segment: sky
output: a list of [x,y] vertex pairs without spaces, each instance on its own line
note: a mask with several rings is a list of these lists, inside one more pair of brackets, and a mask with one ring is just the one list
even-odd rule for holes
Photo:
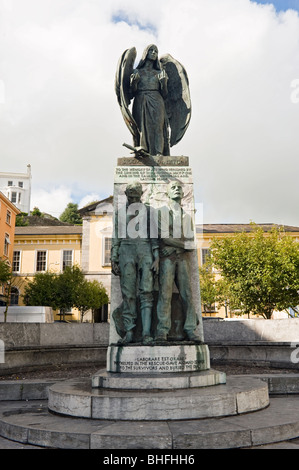
[[28,163],[32,168],[32,205],[58,217],[69,202],[75,202],[81,207],[89,202],[104,199],[113,193],[113,179],[118,157],[130,156],[130,151],[123,147],[124,142],[132,144],[131,136],[123,120],[114,92],[114,81],[117,62],[124,50],[135,46],[138,54],[137,61],[148,44],[157,43],[160,56],[169,53],[184,65],[189,76],[192,105],[192,117],[188,130],[180,143],[171,149],[171,155],[188,155],[193,174],[195,202],[203,207],[203,223],[275,223],[299,226],[299,0],[288,1],[212,0],[94,0],[0,0],[0,171],[26,172]]

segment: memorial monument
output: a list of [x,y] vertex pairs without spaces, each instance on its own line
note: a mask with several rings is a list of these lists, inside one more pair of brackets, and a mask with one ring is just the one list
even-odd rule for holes
[[[191,103],[188,77],[184,67],[169,54],[159,59],[157,46],[150,45],[145,50],[139,64],[135,68],[136,48],[127,49],[122,55],[117,66],[115,88],[122,115],[132,135],[132,144],[123,144],[132,151],[131,155],[118,158],[114,179],[114,217],[111,256],[112,269],[110,331],[106,367],[88,379],[56,384],[49,388],[49,410],[59,414],[103,420],[130,421],[131,430],[126,426],[125,433],[130,435],[134,443],[136,434],[135,422],[152,421],[184,420],[233,415],[257,410],[269,404],[267,386],[246,380],[230,379],[230,386],[226,382],[226,374],[210,368],[209,348],[204,340],[194,216],[195,211],[192,170],[187,156],[170,156],[170,149],[182,139],[189,125],[191,114]],[[98,439],[110,437],[108,425],[101,431],[97,431]],[[121,434],[119,446],[128,446]]]
[[114,230],[111,257],[113,275],[111,297],[111,309],[112,313],[108,372],[135,371],[196,371],[209,369],[209,351],[204,343],[200,303],[200,297],[194,216],[194,206],[192,172],[187,157],[170,157],[170,149],[182,139],[189,125],[191,114],[191,103],[188,78],[185,68],[169,54],[159,59],[157,46],[151,45],[146,48],[138,65],[134,68],[137,53],[135,48],[128,49],[122,54],[117,67],[115,89],[121,112],[133,138],[133,145],[125,144],[135,156],[119,159],[114,181]]

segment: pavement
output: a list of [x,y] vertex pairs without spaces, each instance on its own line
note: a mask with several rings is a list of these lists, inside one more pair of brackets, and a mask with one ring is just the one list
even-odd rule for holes
[[0,450],[5,449],[42,449],[42,448],[37,446],[27,445],[13,441],[0,437]]
[[[299,449],[299,374],[275,374],[268,376],[268,382],[272,397],[270,407],[251,413],[219,419],[191,420],[185,422],[168,422],[159,433],[162,445],[163,438],[170,439],[168,447],[159,447],[167,452],[171,454],[172,440],[175,453],[179,449],[192,449],[192,439],[195,444],[201,440],[204,446],[198,448],[209,448],[211,438],[215,441],[213,450],[219,448],[217,439],[221,438],[224,443],[228,440],[240,437],[241,449],[254,450],[290,450]],[[75,447],[79,443],[79,448],[89,448],[81,443],[93,439],[94,448],[100,449],[101,443],[106,434],[109,439],[117,440],[123,436],[127,438],[132,437],[130,449],[134,449],[133,445],[145,435],[152,436],[154,426],[157,432],[157,423],[142,424],[138,432],[128,423],[97,423],[93,420],[65,417],[49,414],[47,410],[46,390],[52,380],[36,380],[32,379],[21,381],[2,381],[0,389],[0,428],[7,430],[3,434],[13,438],[18,438],[18,432],[24,437],[27,428],[34,438],[27,444],[0,437],[0,450],[9,450],[23,449],[36,450],[47,449],[39,445],[45,445],[51,433],[53,437],[49,440],[55,451],[58,436],[64,440],[69,433],[75,438]],[[268,440],[263,438],[267,432],[276,440],[281,441],[268,444],[263,444]],[[149,447],[154,450],[158,447]],[[4,400],[14,400],[9,402]],[[250,435],[248,440],[248,431]]]
[[[299,449],[299,438],[297,439],[293,439],[289,441],[285,441],[267,445],[259,446],[248,448],[246,450],[284,450],[292,450]],[[0,450],[8,449],[12,450],[21,449],[40,450],[45,448],[37,446],[27,445],[9,440],[2,437],[0,437]],[[50,448],[46,450],[51,450]],[[169,453],[169,451],[166,452]]]

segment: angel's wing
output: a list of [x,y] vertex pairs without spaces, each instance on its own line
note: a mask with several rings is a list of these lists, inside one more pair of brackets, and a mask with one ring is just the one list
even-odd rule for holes
[[181,64],[169,54],[167,54],[160,58],[161,65],[166,72],[168,77],[168,95],[165,101],[165,104],[171,130],[170,143],[171,147],[177,144],[183,137],[189,125],[191,117],[191,101],[188,76],[186,71],[182,64]]
[[133,68],[136,57],[137,52],[135,47],[126,50],[122,55],[119,60],[117,67],[115,79],[115,90],[117,97],[118,102],[120,106],[122,114],[126,124],[133,136],[135,142],[137,142],[137,137],[139,133],[138,127],[129,109],[130,101],[131,103],[130,84],[130,77],[133,71]]

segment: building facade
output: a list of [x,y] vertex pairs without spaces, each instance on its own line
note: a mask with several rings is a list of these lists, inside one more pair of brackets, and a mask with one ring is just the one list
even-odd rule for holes
[[[111,280],[111,272],[110,253],[113,230],[113,197],[91,204],[79,210],[83,220],[83,226],[16,227],[14,254],[12,262],[15,275],[23,282],[19,290],[19,306],[22,302],[21,297],[26,281],[33,278],[35,273],[48,271],[62,272],[65,266],[79,265],[84,272],[87,280],[96,280],[102,283],[110,298]],[[205,224],[196,226],[197,250],[199,263],[201,267],[207,262],[210,251],[211,242],[214,237],[222,238],[231,236],[238,231],[252,231],[252,226],[244,224]],[[204,316],[229,317],[233,317],[234,313],[224,307],[220,308],[216,305],[202,311]],[[284,226],[287,233],[299,241],[299,227]],[[78,312],[72,310],[67,317],[69,321],[78,321]],[[98,321],[105,321],[109,312],[109,306],[107,311],[102,312]],[[269,231],[273,228],[274,224],[266,224],[261,226],[265,232]],[[56,319],[61,318],[56,314]]]
[[[23,296],[26,283],[33,278],[36,273],[51,271],[57,273],[63,272],[66,266],[81,265],[82,241],[82,226],[61,226],[32,226],[16,227],[15,234],[15,242],[12,262],[13,270],[16,279],[14,292],[14,296],[11,303],[15,305],[23,305]],[[73,310],[66,313],[66,318],[72,321],[78,321],[79,317],[78,311]],[[60,317],[59,312],[55,312],[55,319],[59,321]]]
[[21,212],[30,213],[31,193],[31,165],[27,165],[27,173],[0,172],[0,190]]
[[12,266],[15,229],[16,216],[20,212],[18,208],[0,191],[0,259],[7,261]]

